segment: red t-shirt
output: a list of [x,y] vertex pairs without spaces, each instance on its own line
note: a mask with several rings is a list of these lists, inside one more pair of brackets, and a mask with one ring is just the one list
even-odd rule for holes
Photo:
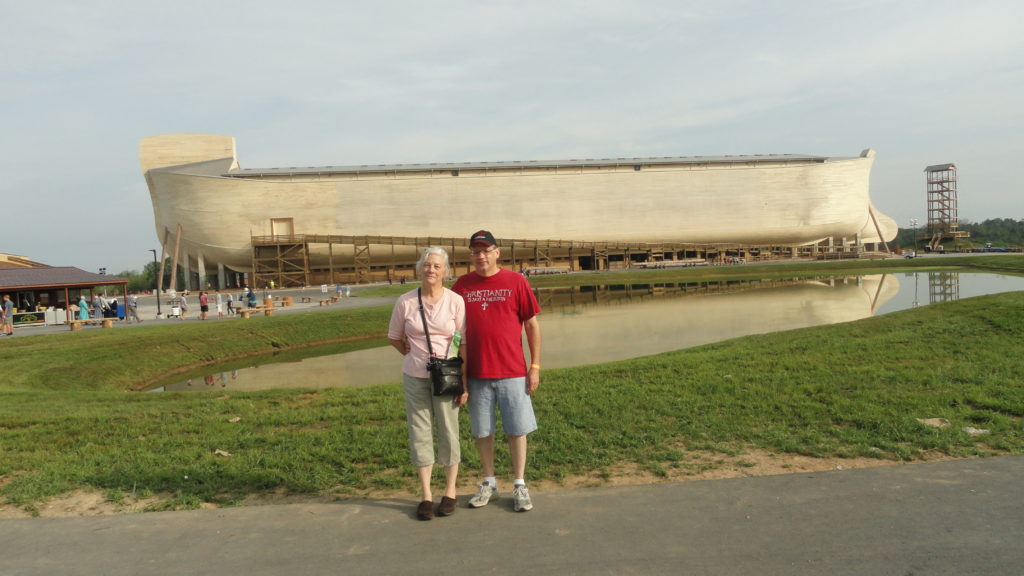
[[466,311],[466,342],[468,359],[468,376],[474,378],[508,378],[525,377],[527,372],[522,340],[523,323],[541,312],[532,288],[524,277],[517,273],[501,269],[496,274],[486,278],[472,271],[459,278],[452,289],[464,298]]

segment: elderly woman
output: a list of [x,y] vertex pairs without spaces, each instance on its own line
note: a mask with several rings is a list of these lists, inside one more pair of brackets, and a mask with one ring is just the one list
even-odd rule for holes
[[103,311],[104,303],[101,297],[97,294],[93,294],[92,307],[93,305],[93,318],[103,318],[104,316]]
[[429,354],[419,302],[421,298],[434,356],[444,357],[456,332],[465,333],[465,305],[461,296],[444,287],[443,282],[449,273],[448,253],[442,248],[431,247],[424,250],[416,266],[422,286],[400,296],[395,305],[389,325],[388,335],[391,345],[403,355],[403,378],[411,461],[417,469],[422,497],[417,509],[417,518],[429,521],[434,515],[431,478],[435,458],[433,442],[433,427],[437,426],[438,446],[437,459],[444,468],[446,483],[443,497],[437,509],[437,516],[447,516],[455,512],[456,504],[456,483],[461,454],[460,449],[458,411],[468,398],[463,380],[463,394],[452,396],[434,396],[426,365]]

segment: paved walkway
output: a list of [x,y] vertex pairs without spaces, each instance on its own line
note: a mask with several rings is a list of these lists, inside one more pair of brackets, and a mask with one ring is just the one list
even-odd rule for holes
[[460,496],[457,514],[423,523],[414,519],[412,500],[382,500],[56,519],[0,520],[0,575],[197,575],[460,574],[571,575],[578,574],[813,575],[957,575],[1007,575],[1024,573],[1024,457],[1001,457],[841,471],[626,487],[561,490],[533,493],[535,509],[527,513],[512,513],[508,493],[482,510],[466,509],[467,494]]

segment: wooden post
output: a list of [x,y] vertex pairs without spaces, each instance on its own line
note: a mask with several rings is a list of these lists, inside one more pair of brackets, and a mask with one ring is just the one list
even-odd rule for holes
[[172,260],[172,265],[170,285],[170,291],[176,291],[176,274],[178,263],[182,227],[179,222],[177,227],[174,252]]

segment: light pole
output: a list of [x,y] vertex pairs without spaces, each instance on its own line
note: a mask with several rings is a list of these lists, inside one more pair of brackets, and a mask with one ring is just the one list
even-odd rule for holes
[[918,219],[914,218],[910,219],[910,223],[913,228],[914,232],[915,254],[918,249],[918,242],[917,233]]
[[149,251],[153,253],[153,259],[155,266],[153,271],[154,275],[154,280],[156,287],[155,294],[157,305],[157,317],[158,319],[162,318],[160,299],[161,299],[160,292],[161,287],[157,284],[159,281],[159,264],[157,260],[156,249],[149,249]]

